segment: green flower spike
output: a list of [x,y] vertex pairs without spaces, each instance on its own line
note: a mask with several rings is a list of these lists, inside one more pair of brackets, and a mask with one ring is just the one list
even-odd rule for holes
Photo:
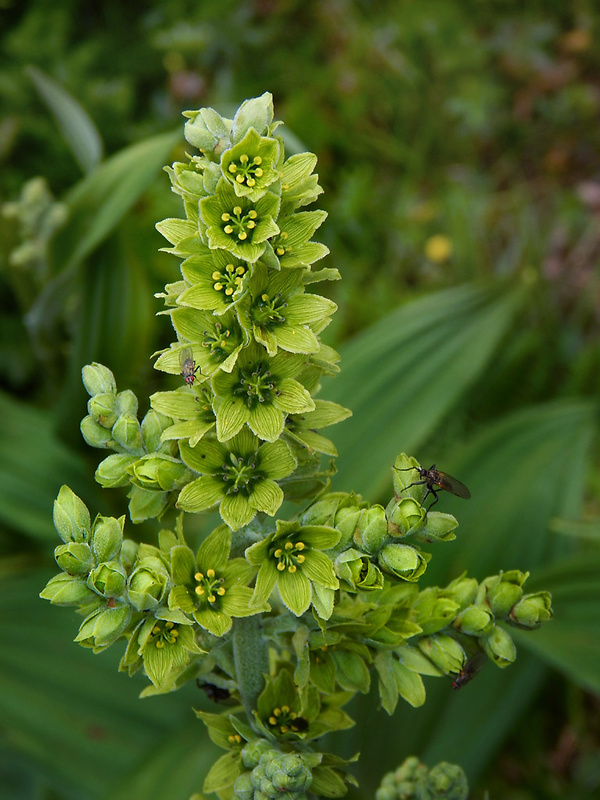
[[225,250],[207,250],[205,254],[189,257],[181,266],[182,275],[190,285],[177,297],[177,305],[187,306],[201,310],[209,310],[218,315],[222,314],[243,296],[250,272],[248,264]]
[[304,356],[281,353],[268,359],[263,349],[256,345],[249,345],[240,355],[232,373],[218,372],[213,379],[213,390],[223,400],[217,410],[217,436],[220,441],[226,441],[238,433],[246,425],[263,440],[274,442],[282,435],[287,414],[296,414],[313,410],[316,404],[307,390],[294,377],[303,368]]
[[232,626],[232,617],[243,617],[269,610],[269,606],[264,603],[259,606],[249,606],[253,591],[246,585],[252,580],[255,570],[243,558],[229,559],[232,534],[225,526],[221,526],[208,536],[199,548],[195,560],[191,549],[184,545],[177,545],[171,550],[173,579],[174,585],[169,596],[169,609],[178,609],[193,617],[198,624],[216,636],[223,636]]
[[232,186],[223,177],[217,186],[215,194],[200,200],[200,211],[202,220],[206,226],[206,235],[208,246],[212,249],[223,249],[250,263],[256,262],[265,251],[267,239],[280,232],[275,220],[279,210],[280,199],[275,195],[268,192],[261,198],[255,202],[237,196]]
[[299,522],[286,522],[278,519],[276,532],[248,548],[245,553],[247,560],[252,564],[260,566],[252,599],[252,605],[260,605],[267,601],[276,585],[284,604],[297,616],[303,614],[312,602],[320,615],[324,605],[319,600],[319,590],[335,590],[340,586],[331,561],[322,551],[334,547],[341,535],[335,529],[324,526],[301,526]]
[[275,139],[261,137],[252,127],[240,142],[222,155],[221,166],[224,175],[233,187],[237,197],[247,197],[251,200],[256,201],[265,194],[267,188],[279,178],[279,174],[276,168],[280,149],[279,142]]
[[249,284],[250,303],[248,326],[257,341],[264,345],[270,355],[275,355],[278,348],[295,353],[317,353],[320,345],[314,329],[322,330],[329,322],[337,307],[330,299],[304,291],[303,269],[293,269],[282,271],[269,270],[259,261],[255,266]]
[[177,505],[184,511],[197,512],[206,510],[219,504],[221,517],[234,531],[250,523],[258,510],[274,516],[283,501],[283,491],[275,481],[285,478],[296,468],[296,460],[287,444],[283,441],[261,444],[257,438],[247,430],[243,430],[225,444],[206,437],[193,448],[184,442],[180,443],[181,457],[190,468],[201,476],[186,486],[179,495]]

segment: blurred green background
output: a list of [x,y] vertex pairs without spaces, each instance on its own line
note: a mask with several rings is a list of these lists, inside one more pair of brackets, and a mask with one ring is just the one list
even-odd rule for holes
[[[148,357],[173,337],[154,294],[178,275],[178,261],[163,253],[155,221],[182,214],[161,167],[184,154],[181,110],[211,105],[227,116],[245,98],[272,91],[290,151],[315,151],[329,220],[319,232],[344,280],[323,288],[340,306],[325,339],[342,353],[342,372],[322,393],[352,408],[355,416],[331,431],[340,453],[335,486],[384,503],[391,490],[390,465],[402,450],[467,482],[474,498],[467,504],[445,494],[439,507],[458,515],[458,541],[437,547],[426,580],[445,583],[467,568],[478,579],[499,569],[531,569],[530,589],[549,588],[554,594],[555,620],[539,632],[518,637],[519,662],[503,673],[490,665],[459,694],[444,681],[429,679],[427,704],[419,710],[401,707],[391,719],[378,709],[375,695],[354,704],[358,726],[327,745],[347,755],[360,750],[358,797],[370,797],[382,774],[414,752],[430,764],[442,759],[461,763],[470,777],[474,796],[518,800],[587,800],[600,791],[600,465],[597,453],[600,376],[600,9],[593,0],[444,0],[377,2],[353,0],[151,1],[0,0],[0,203],[0,770],[1,800],[187,800],[215,756],[190,708],[207,704],[191,686],[175,695],[139,701],[140,682],[115,673],[120,652],[95,656],[71,643],[78,621],[36,597],[53,569],[52,500],[66,482],[96,511],[120,515],[126,508],[120,491],[101,492],[92,475],[101,455],[84,446],[77,429],[86,407],[79,371],[85,362],[98,360],[113,368],[119,385],[145,398],[164,384]],[[157,528],[149,523],[134,532],[151,541]]]

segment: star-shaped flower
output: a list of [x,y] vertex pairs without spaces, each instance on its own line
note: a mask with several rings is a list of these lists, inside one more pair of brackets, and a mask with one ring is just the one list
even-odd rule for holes
[[340,587],[331,560],[323,551],[335,546],[341,535],[336,529],[324,526],[303,526],[298,522],[289,522],[278,520],[276,531],[244,552],[249,563],[260,566],[251,603],[260,605],[267,601],[276,585],[283,602],[297,617],[303,614],[313,601],[318,613],[323,610],[323,605],[313,594],[323,589],[332,591]]
[[226,441],[236,434],[246,425],[263,440],[275,442],[283,432],[286,415],[314,410],[315,405],[310,393],[294,377],[304,367],[305,359],[302,355],[294,355],[283,352],[269,358],[262,347],[252,344],[242,351],[231,373],[220,372],[214,376],[213,389],[222,402],[216,407],[217,435],[220,441]]
[[180,443],[181,458],[190,468],[202,476],[189,483],[180,493],[176,504],[184,511],[195,512],[207,510],[218,504],[221,517],[233,530],[237,530],[250,522],[258,510],[274,516],[283,501],[284,492],[276,482],[288,476],[296,468],[297,462],[288,445],[282,441],[263,443],[246,428],[224,444],[214,438],[206,436],[193,448],[184,442]]
[[223,152],[221,160],[221,168],[224,175],[233,187],[236,194],[240,197],[247,197],[254,201],[263,196],[267,188],[279,178],[279,173],[276,169],[280,151],[279,142],[275,139],[260,136],[254,128],[250,128],[244,137],[232,148]]
[[189,285],[177,297],[177,305],[212,311],[218,315],[230,309],[243,295],[250,273],[249,265],[244,261],[234,256],[226,250],[211,250],[207,247],[205,253],[188,258],[181,266],[182,274]]
[[232,626],[232,617],[243,617],[269,610],[268,605],[263,603],[261,608],[248,606],[253,592],[247,585],[254,577],[254,569],[242,558],[229,559],[232,533],[226,526],[221,526],[208,536],[201,545],[195,558],[190,548],[184,545],[178,545],[171,549],[171,565],[174,585],[169,596],[169,607],[191,615],[198,624],[216,636],[223,636]]
[[202,222],[206,226],[205,233],[208,245],[212,249],[222,249],[250,263],[256,262],[265,251],[267,239],[279,233],[279,228],[274,220],[277,216],[280,202],[279,197],[268,191],[264,196],[254,202],[246,197],[238,197],[230,183],[223,177],[217,185],[215,194],[200,200],[200,211]]

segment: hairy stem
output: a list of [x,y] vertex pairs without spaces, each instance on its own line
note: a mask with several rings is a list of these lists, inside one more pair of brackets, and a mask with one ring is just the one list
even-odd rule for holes
[[265,639],[262,634],[260,617],[256,616],[235,619],[233,629],[233,649],[238,687],[246,713],[250,722],[253,723],[258,696],[264,687],[264,674],[269,672],[268,651]]

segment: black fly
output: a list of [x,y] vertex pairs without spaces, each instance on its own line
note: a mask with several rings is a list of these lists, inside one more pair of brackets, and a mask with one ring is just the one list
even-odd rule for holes
[[403,469],[397,469],[397,471],[405,471],[414,470],[418,472],[421,480],[412,483],[402,488],[403,491],[414,486],[422,485],[426,485],[426,491],[422,503],[423,505],[430,493],[435,497],[429,508],[429,511],[438,500],[438,490],[442,489],[464,499],[469,499],[471,495],[470,491],[463,483],[444,472],[437,470],[434,463],[429,469],[418,467],[411,467]]
[[181,371],[180,373],[186,384],[191,386],[193,384],[196,377],[196,372],[200,371],[200,366],[196,366],[195,362],[193,358],[193,353],[191,347],[185,347],[180,353],[180,363]]

